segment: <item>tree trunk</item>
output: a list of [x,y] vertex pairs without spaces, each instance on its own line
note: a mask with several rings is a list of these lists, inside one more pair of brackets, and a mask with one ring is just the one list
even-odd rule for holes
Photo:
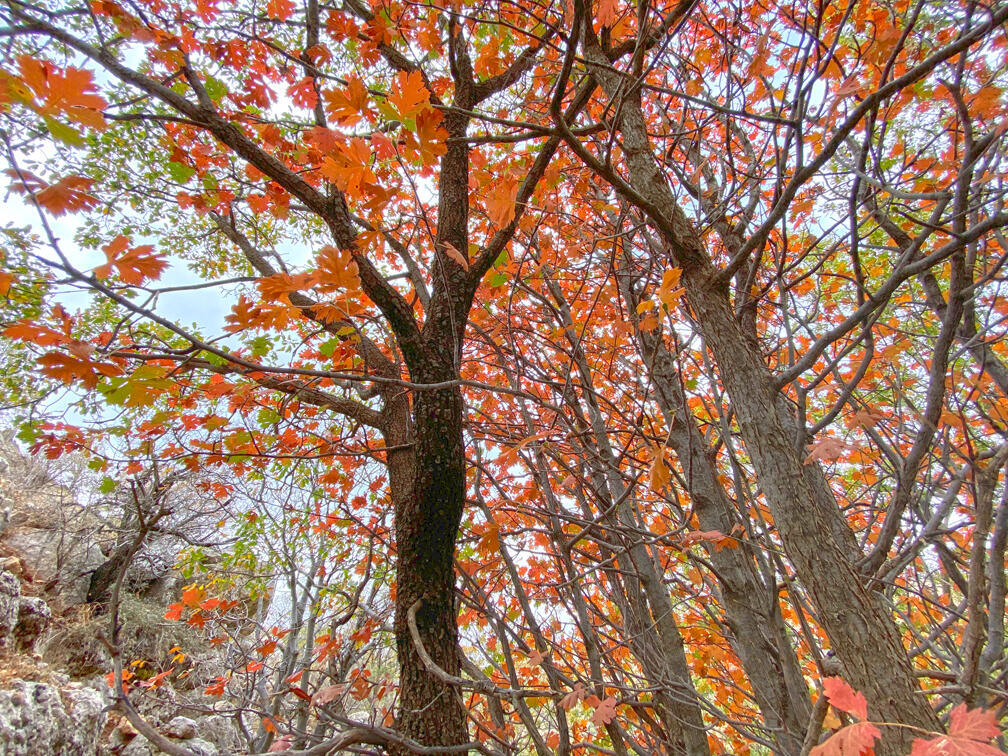
[[[448,389],[417,392],[414,404],[415,452],[411,493],[396,502],[397,583],[395,622],[395,633],[400,675],[400,706],[397,725],[402,734],[426,745],[459,745],[468,741],[466,715],[458,692],[444,682],[423,662],[409,628],[408,615],[414,607],[419,639],[436,665],[449,674],[458,676],[457,636],[454,567],[455,541],[464,505],[465,464],[462,437],[462,398],[458,387]],[[451,379],[451,374],[423,378],[427,382]]]
[[[937,719],[919,690],[897,626],[880,596],[865,589],[854,565],[861,551],[818,465],[805,465],[796,447],[795,419],[785,409],[757,345],[745,337],[731,307],[726,286],[715,282],[716,275],[699,234],[679,206],[658,166],[647,133],[638,91],[627,91],[595,40],[588,38],[584,46],[585,57],[593,64],[592,71],[611,100],[620,99],[618,126],[631,184],[637,197],[647,205],[641,209],[652,218],[680,268],[687,299],[715,361],[737,417],[743,440],[788,556],[818,612],[818,619],[844,667],[844,678],[867,696],[873,720],[907,724],[930,730],[941,730]],[[882,756],[904,756],[914,737],[908,728],[886,727],[877,752]]]
[[[426,745],[450,746],[468,743],[467,715],[459,692],[446,683],[422,660],[409,627],[409,613],[414,609],[419,638],[434,663],[444,672],[457,677],[460,669],[454,567],[455,543],[465,504],[465,456],[462,429],[464,408],[460,385],[413,392],[412,430],[414,475],[411,494],[396,502],[397,583],[395,633],[400,675],[400,706],[397,725],[402,734]],[[431,273],[433,292],[422,331],[423,353],[408,359],[411,380],[422,385],[458,380],[462,341],[472,300],[464,268],[446,259],[445,248],[468,251],[468,188],[469,164],[468,147],[463,139],[450,145],[441,160],[436,251]],[[448,113],[442,124],[454,137],[465,137],[469,118],[461,113]],[[471,106],[464,91],[456,94],[466,108]]]
[[[771,739],[776,742],[779,753],[796,756],[800,753],[811,711],[807,687],[802,675],[798,659],[780,613],[775,586],[768,587],[758,574],[748,547],[742,543],[738,548],[714,548],[708,555],[718,577],[726,620],[731,630],[730,641],[742,664]],[[709,447],[691,415],[674,361],[659,333],[636,330],[644,362],[651,366],[649,376],[655,388],[657,401],[669,425],[668,444],[676,453],[684,470],[689,494],[701,529],[730,534],[740,518],[724,492],[708,453]],[[628,298],[628,311],[635,312],[637,302]],[[625,296],[631,292],[623,286]]]
[[[686,292],[731,400],[745,444],[788,556],[817,609],[818,619],[843,665],[843,676],[869,699],[869,715],[873,720],[908,724],[931,730],[941,729],[925,698],[917,694],[918,686],[897,626],[880,594],[867,590],[855,568],[860,549],[818,465],[804,463],[795,447],[794,418],[787,415],[783,400],[772,387],[769,372],[754,344],[748,343],[735,319],[725,293],[711,290],[707,270],[689,276]],[[905,728],[886,727],[878,750],[880,756],[901,756],[908,752],[915,735]]]

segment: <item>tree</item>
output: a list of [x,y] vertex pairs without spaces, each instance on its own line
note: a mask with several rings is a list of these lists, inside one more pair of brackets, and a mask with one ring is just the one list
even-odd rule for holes
[[[12,307],[5,331],[16,363],[32,349],[49,379],[83,389],[94,413],[115,409],[128,456],[150,454],[191,467],[228,464],[239,477],[280,476],[300,459],[328,459],[314,493],[366,513],[393,510],[398,708],[394,730],[350,728],[343,736],[405,752],[419,744],[456,752],[488,738],[498,747],[572,751],[588,724],[569,712],[584,700],[606,748],[696,754],[753,747],[799,755],[816,743],[825,717],[808,684],[837,672],[865,696],[871,721],[883,723],[878,753],[905,754],[921,732],[939,732],[945,703],[992,704],[1004,666],[1005,531],[1003,412],[1008,390],[999,326],[1004,174],[1004,6],[869,2],[734,6],[697,2],[552,6],[377,3],[69,0],[7,5],[1,103],[11,184],[38,212],[39,240],[14,230],[1,285]],[[78,422],[35,426],[37,449],[101,448],[109,427]],[[212,293],[232,305],[222,325],[166,315],[171,298],[193,303]],[[458,646],[463,635],[498,644],[481,671]],[[96,295],[86,314],[67,312],[67,289]],[[77,252],[50,219],[74,212]],[[930,674],[956,689],[925,692],[918,682]],[[291,736],[309,742],[304,718]]]

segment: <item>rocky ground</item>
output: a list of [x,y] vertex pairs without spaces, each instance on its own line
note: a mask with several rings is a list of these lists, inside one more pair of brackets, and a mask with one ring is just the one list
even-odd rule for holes
[[[145,739],[114,706],[108,678],[112,668],[107,597],[96,597],[94,576],[111,560],[116,546],[106,522],[78,500],[81,494],[66,483],[66,468],[59,476],[36,460],[23,455],[8,437],[0,438],[0,756],[151,756],[162,753]],[[205,681],[224,670],[223,660],[192,628],[163,619],[166,605],[176,599],[183,581],[167,560],[150,558],[131,564],[120,608],[122,623],[120,646],[124,662],[136,675],[129,699],[137,711],[162,735],[183,746],[195,756],[222,756],[241,752],[235,717],[213,708],[215,701],[203,695]],[[155,686],[147,682],[167,669],[174,670]]]

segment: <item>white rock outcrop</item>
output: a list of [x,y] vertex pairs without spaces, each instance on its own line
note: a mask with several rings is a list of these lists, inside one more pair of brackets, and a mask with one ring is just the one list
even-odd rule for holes
[[0,756],[37,756],[44,754],[55,756],[93,756],[97,755],[101,730],[105,720],[105,699],[98,691],[87,688],[62,689],[48,683],[16,680],[0,691]]

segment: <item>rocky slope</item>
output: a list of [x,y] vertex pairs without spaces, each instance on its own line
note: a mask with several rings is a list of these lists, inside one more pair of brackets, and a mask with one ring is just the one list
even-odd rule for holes
[[[91,505],[78,504],[78,493],[55,473],[23,453],[6,437],[0,437],[0,756],[153,756],[160,753],[113,706],[114,700],[106,678],[113,665],[107,642],[109,624],[107,596],[95,596],[95,575],[113,560],[117,543],[106,518],[95,514]],[[119,613],[122,619],[121,644],[123,660],[140,662],[133,666],[138,684],[129,692],[130,702],[156,730],[195,756],[224,756],[241,752],[233,719],[214,711],[202,693],[203,680],[223,671],[223,662],[195,630],[164,619],[165,605],[176,598],[182,581],[165,559],[148,558],[131,565]],[[165,682],[145,687],[146,681],[171,665],[178,669]],[[185,649],[185,663],[177,662],[179,649]]]

